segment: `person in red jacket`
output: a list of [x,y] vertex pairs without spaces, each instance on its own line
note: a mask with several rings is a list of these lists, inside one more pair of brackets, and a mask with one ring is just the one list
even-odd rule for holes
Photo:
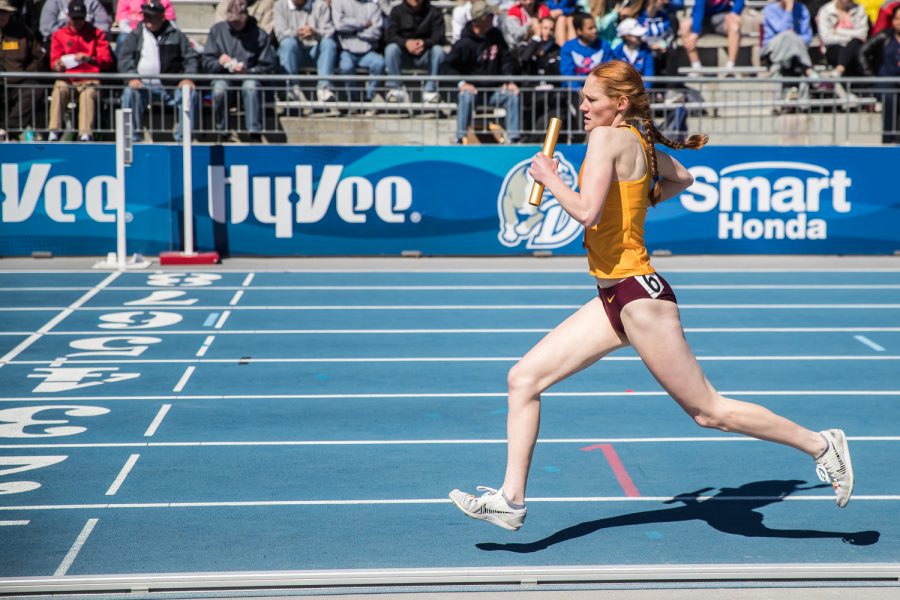
[[[86,21],[87,9],[83,0],[73,0],[68,4],[69,23],[64,27],[54,32],[51,38],[50,66],[53,71],[71,74],[90,74],[110,70],[113,65],[113,61],[109,45],[104,33]],[[78,123],[78,132],[80,141],[91,141],[95,115],[95,109],[98,81],[94,79],[72,78],[68,80],[60,79],[56,81],[51,98],[48,142],[59,140],[63,119],[63,112],[69,103],[73,86],[77,92],[79,108]]]

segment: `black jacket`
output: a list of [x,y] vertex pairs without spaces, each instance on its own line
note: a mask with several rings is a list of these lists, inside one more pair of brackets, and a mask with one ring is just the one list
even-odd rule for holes
[[246,71],[240,75],[255,74],[271,74],[275,72],[276,66],[276,54],[271,42],[271,36],[258,26],[256,21],[253,17],[249,17],[243,31],[235,31],[226,20],[213,25],[209,32],[202,56],[202,64],[205,72],[211,74],[222,74],[228,71],[219,63],[219,59],[222,54],[227,54],[236,60],[244,63]]
[[[560,48],[552,37],[548,42],[532,39],[527,44],[517,47],[514,51],[518,61],[520,73],[524,75],[535,76],[560,76]],[[528,85],[537,85],[537,82],[532,82]]]
[[890,27],[869,38],[860,50],[859,61],[862,71],[865,76],[877,76],[883,63],[885,48],[894,34],[893,29]]
[[426,50],[436,45],[442,46],[446,42],[445,23],[443,13],[438,9],[432,6],[428,0],[424,0],[420,10],[416,13],[404,0],[392,9],[390,13],[386,38],[386,44],[394,43],[400,45],[402,49],[406,41],[410,39],[424,39]]
[[[198,53],[194,50],[185,34],[172,25],[171,22],[166,21],[157,36],[161,74],[196,74],[200,72],[200,61]],[[122,43],[122,47],[118,55],[118,70],[122,73],[136,73],[143,46],[143,32],[146,27],[142,25],[130,32]]]
[[[515,58],[509,49],[500,30],[493,26],[482,38],[474,33],[471,22],[468,22],[462,32],[460,39],[454,44],[445,58],[442,67],[442,73],[449,75],[509,76],[517,74],[517,66]],[[508,83],[509,77],[501,77],[496,81],[485,81],[473,82],[476,87],[498,87],[504,83]]]

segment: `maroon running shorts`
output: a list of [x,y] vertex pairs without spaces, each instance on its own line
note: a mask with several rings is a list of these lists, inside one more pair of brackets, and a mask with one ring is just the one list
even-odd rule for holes
[[658,273],[629,277],[610,287],[604,288],[598,287],[599,296],[612,326],[617,332],[625,334],[620,314],[625,305],[634,300],[642,298],[646,298],[666,300],[677,303],[677,300],[673,291],[665,279]]

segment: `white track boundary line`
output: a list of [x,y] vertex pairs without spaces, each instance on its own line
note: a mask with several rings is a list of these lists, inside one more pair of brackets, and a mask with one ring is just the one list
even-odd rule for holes
[[173,389],[173,392],[180,392],[183,390],[194,371],[196,367],[194,366],[188,366],[185,370],[181,377]]
[[[552,328],[462,328],[456,329],[436,328],[430,329],[280,329],[258,330],[224,330],[216,333],[224,335],[272,335],[291,334],[314,335],[358,335],[362,334],[383,335],[450,334],[507,334],[530,333],[548,333]],[[742,327],[722,327],[718,328],[684,328],[685,333],[843,333],[866,332],[900,332],[900,327]],[[159,330],[141,330],[142,335],[207,335],[209,330],[183,330],[179,331]],[[66,336],[74,336],[97,335],[97,331],[51,331],[45,335]],[[16,333],[0,333],[0,335],[27,335],[31,332],[18,332]]]
[[62,562],[54,573],[54,577],[60,577],[65,575],[72,564],[91,533],[98,522],[98,518],[93,518],[88,520],[84,527],[64,558]]
[[[330,363],[468,363],[513,362],[520,360],[521,356],[501,357],[352,357],[298,358],[290,357],[258,358],[217,358],[213,359],[201,358],[165,359],[101,359],[67,360],[65,364],[238,364],[247,364],[296,363],[301,364]],[[823,361],[893,361],[900,360],[900,355],[845,355],[819,356],[800,355],[796,356],[697,356],[697,360],[704,362],[724,361],[730,362]],[[641,362],[640,356],[607,356],[601,359],[605,362]],[[10,361],[9,364],[24,365],[42,365],[54,362],[47,360],[31,360],[29,361]]]
[[171,404],[163,404],[147,429],[144,434],[144,437],[151,437],[155,434],[168,412],[172,406]]
[[885,348],[874,342],[865,336],[861,335],[855,335],[854,338],[865,345],[874,350],[881,352],[885,351]]
[[[528,275],[533,273],[554,274],[569,273],[586,275],[586,268],[552,268],[540,269],[524,266],[519,271],[510,268],[470,269],[426,269],[411,271],[407,269],[339,269],[334,268],[308,269],[261,268],[254,269],[254,273],[319,273],[402,274],[407,275],[411,273],[418,274],[473,273],[504,274],[519,274]],[[799,272],[810,273],[900,273],[900,268],[880,267],[867,267],[859,268],[843,267],[825,268],[821,267],[811,268],[782,268],[766,267],[750,268],[733,267],[731,268],[666,268],[661,272],[668,273],[674,272],[683,273],[795,273]],[[95,270],[72,270],[62,269],[32,270],[0,269],[0,274],[30,274],[61,273],[96,274]],[[214,270],[203,272],[214,273],[247,273],[247,268],[219,268]],[[568,257],[561,256],[555,258],[583,260],[583,256],[573,255]],[[166,273],[162,269],[155,273]],[[516,259],[510,262],[521,262]]]
[[[507,392],[448,392],[444,393],[382,393],[306,394],[244,394],[222,395],[136,395],[124,396],[120,395],[98,396],[91,395],[77,396],[30,396],[0,397],[0,402],[44,402],[48,401],[91,402],[117,401],[218,400],[301,400],[342,399],[346,400],[367,399],[418,399],[429,398],[468,399],[507,398]],[[900,396],[900,390],[776,390],[746,391],[720,390],[721,394],[729,396],[769,397],[774,396],[842,396],[869,397]],[[600,392],[583,391],[585,392],[544,392],[541,397],[568,398],[605,398],[626,399],[636,397],[670,397],[665,391],[636,391],[628,392],[620,391]]]
[[[88,449],[111,448],[180,448],[203,447],[273,447],[336,446],[385,446],[456,445],[500,445],[508,443],[506,439],[422,439],[420,440],[294,440],[272,441],[193,441],[171,442],[109,442],[87,443],[45,443],[0,445],[0,449],[6,450],[27,449]],[[730,443],[757,442],[761,440],[742,436],[726,437],[667,437],[645,438],[558,438],[538,439],[539,444],[565,445],[570,444],[595,444],[599,443],[618,444],[692,443]],[[900,442],[900,436],[848,436],[847,439],[856,443],[875,442]]]
[[138,454],[131,454],[120,471],[104,495],[111,496],[116,494],[135,465],[141,455]]
[[[523,285],[325,285],[275,285],[254,287],[253,291],[546,291],[550,290],[595,292],[596,288],[588,283],[583,284]],[[719,291],[742,290],[899,290],[900,284],[741,284],[727,285],[705,284],[683,284],[671,286],[675,291],[686,290],[708,290]],[[4,288],[4,291],[68,291],[89,290],[89,287],[48,287],[37,287]],[[205,292],[244,290],[248,286],[211,286],[200,288],[192,288],[192,291]],[[114,286],[113,291],[135,291],[160,290],[159,286]]]
[[[286,500],[179,502],[67,504],[24,505],[0,507],[0,511],[21,511],[141,509],[206,508],[301,506],[356,506],[448,504],[452,501],[448,498],[412,498],[408,499],[308,500]],[[735,501],[739,502],[760,501],[769,501],[834,502],[834,494],[826,495],[783,496],[644,496],[638,497],[620,496],[572,497],[538,497],[528,498],[528,503],[664,503],[688,499],[699,502],[710,501]],[[891,501],[900,501],[900,495],[853,495],[852,502]]]
[[0,358],[0,368],[9,362],[39,339],[46,333],[54,327],[115,280],[121,273],[121,271],[117,271],[110,274],[99,283],[88,291],[74,302],[65,308],[57,309],[62,311],[46,323],[36,332]]
[[[423,311],[436,310],[500,310],[504,311],[519,310],[573,310],[581,308],[584,304],[559,304],[533,305],[525,304],[509,305],[484,304],[480,305],[255,305],[233,306],[177,306],[178,311],[188,311],[243,310],[248,311],[271,310],[324,311],[368,311],[419,310]],[[900,304],[868,304],[679,304],[679,308],[683,310],[701,309],[706,310],[732,310],[736,309],[749,310],[868,310],[883,309],[892,310],[900,308]],[[123,306],[92,306],[76,308],[72,310],[113,312],[123,310]],[[22,308],[9,308],[3,307],[0,311],[53,311],[66,310],[62,307]],[[144,310],[161,310],[173,307],[147,304],[140,307]]]
[[0,526],[26,526],[30,524],[30,520],[12,520],[8,521],[0,521]]

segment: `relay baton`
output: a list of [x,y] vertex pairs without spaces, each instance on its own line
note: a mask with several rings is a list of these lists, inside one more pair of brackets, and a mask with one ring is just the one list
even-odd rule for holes
[[[561,127],[561,119],[553,116],[550,120],[541,153],[552,159],[554,154],[555,147]],[[541,203],[544,190],[544,185],[536,181],[533,184],[528,201],[530,205],[539,206]]]

